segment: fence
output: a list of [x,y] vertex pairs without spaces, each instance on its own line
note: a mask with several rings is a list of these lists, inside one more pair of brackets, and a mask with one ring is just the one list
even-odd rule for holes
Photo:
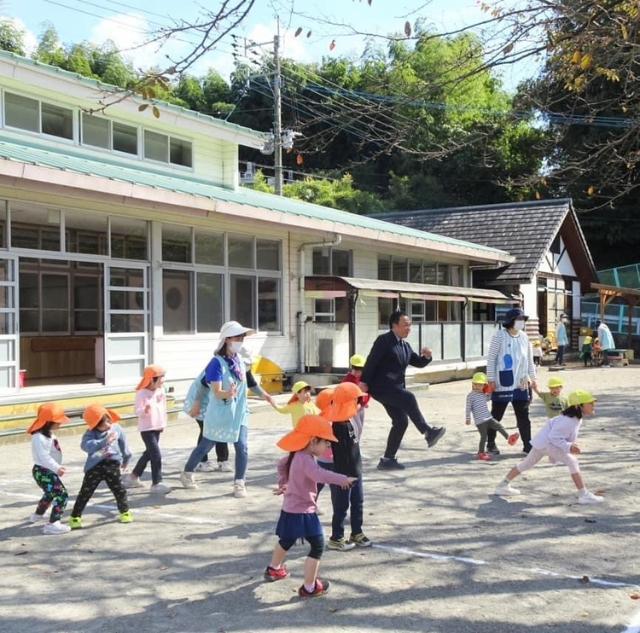
[[[625,304],[613,303],[609,303],[605,309],[604,319],[612,332],[620,334],[629,334],[628,314],[629,306]],[[596,323],[600,318],[600,306],[598,302],[586,301],[581,301],[581,319],[584,325],[595,329]],[[640,335],[640,307],[634,307],[632,315],[632,334],[636,335]]]

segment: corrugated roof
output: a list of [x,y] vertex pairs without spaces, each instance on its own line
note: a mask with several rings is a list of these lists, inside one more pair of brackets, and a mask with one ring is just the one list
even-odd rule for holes
[[[35,67],[52,75],[73,80],[101,91],[121,94],[127,91],[122,88],[94,79],[31,59],[6,51],[0,50],[0,59],[4,58],[21,65]],[[247,127],[236,124],[199,112],[160,100],[155,99],[150,101],[162,109],[166,109],[197,120],[202,121],[239,133],[252,136],[263,141],[267,138],[267,134]],[[142,97],[136,96],[137,101],[142,102]]]
[[357,227],[379,232],[410,237],[475,252],[496,260],[507,261],[511,259],[507,253],[490,247],[470,243],[442,235],[431,234],[409,227],[310,203],[299,200],[256,191],[246,188],[228,189],[191,177],[187,174],[170,175],[145,165],[125,166],[118,159],[90,157],[71,148],[45,147],[33,142],[16,143],[14,138],[8,139],[0,134],[0,157],[8,160],[58,169],[86,175],[99,177],[243,205],[277,211],[291,216],[291,224],[295,224],[295,216]]
[[480,244],[507,251],[515,257],[516,261],[500,269],[484,272],[480,277],[490,284],[511,283],[526,283],[532,279],[542,259],[561,227],[567,215],[573,212],[570,198],[553,200],[411,211],[377,214],[373,217],[405,226]]

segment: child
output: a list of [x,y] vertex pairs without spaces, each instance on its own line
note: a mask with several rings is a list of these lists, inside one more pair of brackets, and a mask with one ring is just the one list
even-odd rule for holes
[[101,482],[105,481],[115,498],[119,513],[119,522],[130,523],[134,520],[129,508],[126,490],[121,482],[121,469],[125,469],[132,456],[122,427],[116,423],[121,419],[117,413],[98,404],[91,404],[84,410],[83,417],[88,427],[81,441],[81,448],[89,454],[84,468],[85,473],[81,488],[71,513],[70,529],[79,529],[83,527],[81,515],[86,505]]
[[584,363],[584,367],[586,368],[588,364],[593,366],[592,351],[592,344],[593,340],[591,336],[585,336],[582,346],[580,356]]
[[162,459],[159,444],[160,435],[167,425],[167,410],[166,399],[163,387],[165,370],[158,365],[150,365],[145,367],[142,379],[136,388],[135,412],[138,416],[138,429],[145,446],[145,450],[134,467],[132,473],[125,478],[124,483],[125,487],[130,488],[143,486],[140,478],[148,463],[151,462],[152,484],[150,491],[157,494],[166,494],[171,491],[170,487],[162,483]]
[[297,381],[292,388],[293,395],[285,406],[280,407],[273,403],[274,409],[282,414],[290,414],[293,427],[295,429],[299,420],[306,415],[318,415],[320,410],[311,400],[311,393],[312,389],[310,385],[304,381]]
[[594,494],[586,489],[581,475],[577,456],[582,452],[576,443],[583,416],[590,416],[594,414],[596,400],[588,391],[577,390],[568,395],[568,407],[558,416],[549,420],[531,441],[532,449],[526,458],[509,472],[505,479],[496,487],[495,494],[501,496],[520,495],[520,491],[512,487],[510,482],[523,472],[531,468],[546,455],[552,463],[561,462],[567,466],[578,492],[578,504],[595,504],[603,501],[603,497]]
[[468,426],[471,422],[471,415],[480,435],[479,447],[477,455],[477,459],[484,461],[489,461],[492,459],[490,454],[486,451],[487,433],[489,429],[494,429],[503,436],[507,440],[509,445],[513,445],[519,440],[519,433],[514,433],[509,435],[500,422],[494,419],[491,415],[487,404],[491,396],[488,389],[488,379],[485,373],[481,372],[476,372],[472,378],[472,391],[468,394],[466,400],[465,421]]
[[592,350],[592,363],[596,366],[601,365],[603,361],[602,346],[600,342],[599,338],[596,337],[593,341]]
[[560,395],[564,384],[563,380],[558,377],[551,377],[548,381],[547,385],[549,389],[549,392],[540,392],[536,386],[534,389],[536,393],[545,404],[547,419],[552,418],[560,414],[563,410],[567,408],[567,399]]
[[[350,370],[343,379],[342,382],[351,382],[359,386],[361,382],[362,372],[367,359],[363,356],[355,353],[350,359]],[[364,423],[365,409],[368,405],[370,398],[370,394],[363,394],[359,402],[361,406],[356,414],[351,420],[359,444],[361,439]]]
[[[205,371],[203,370],[196,378],[191,385],[187,393],[183,406],[183,411],[189,416],[194,418],[199,427],[199,433],[196,446],[199,444],[203,436],[203,432],[204,418],[209,401],[210,395],[210,390],[205,381]],[[229,463],[229,451],[227,443],[223,442],[215,442],[215,450],[217,458],[217,467],[212,466],[208,459],[208,453],[205,453],[200,462],[195,469],[197,471],[208,472],[216,470],[223,472],[232,472],[232,468]]]
[[[369,547],[373,542],[362,532],[363,516],[363,498],[362,461],[357,437],[351,421],[358,411],[358,399],[364,395],[358,386],[349,382],[344,382],[334,388],[330,405],[323,410],[322,416],[332,422],[333,432],[338,442],[332,446],[334,472],[355,478],[354,484],[347,490],[334,485],[331,486],[331,496],[333,509],[332,526],[332,533],[327,545],[330,550],[345,551],[358,547]],[[344,539],[344,523],[348,511],[350,515],[351,533],[349,540]]]
[[317,578],[320,560],[324,549],[324,539],[323,530],[316,513],[316,489],[319,482],[328,483],[347,488],[354,482],[355,478],[333,473],[319,467],[315,459],[324,452],[329,444],[336,441],[328,421],[319,416],[308,415],[302,417],[294,430],[283,437],[278,443],[278,447],[290,452],[289,456],[282,458],[278,464],[278,488],[274,494],[284,494],[282,510],[276,529],[279,541],[274,549],[271,561],[264,574],[266,580],[275,581],[289,577],[289,573],[283,562],[288,551],[298,539],[306,539],[311,547],[304,566],[304,584],[298,589],[298,595],[302,598],[318,597],[327,593],[330,583]]
[[45,514],[51,504],[52,508],[49,521],[43,528],[43,533],[49,535],[63,534],[70,531],[69,526],[62,524],[60,520],[68,500],[68,493],[60,478],[65,474],[65,469],[62,465],[62,455],[59,443],[54,433],[62,424],[69,422],[69,418],[65,415],[62,406],[52,402],[41,405],[38,409],[37,418],[26,431],[32,435],[32,452],[34,464],[32,471],[33,478],[44,493],[37,506],[35,512],[30,518],[30,522],[35,523],[46,519]]
[[539,334],[538,337],[533,340],[532,347],[534,365],[539,366],[541,365],[543,354],[541,337]]

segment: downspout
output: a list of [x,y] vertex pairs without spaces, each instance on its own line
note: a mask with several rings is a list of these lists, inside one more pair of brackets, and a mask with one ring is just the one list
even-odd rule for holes
[[298,246],[299,264],[299,278],[298,282],[299,302],[299,310],[296,315],[298,331],[298,369],[299,373],[304,373],[305,369],[304,359],[305,341],[305,328],[306,316],[304,313],[305,257],[305,249],[309,247],[331,247],[340,245],[342,241],[342,235],[336,235],[333,240],[324,240],[321,242],[306,242],[302,243]]

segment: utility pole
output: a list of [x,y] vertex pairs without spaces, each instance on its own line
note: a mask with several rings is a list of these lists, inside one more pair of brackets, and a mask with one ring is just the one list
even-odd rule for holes
[[274,37],[274,64],[275,70],[273,83],[274,105],[274,190],[276,195],[282,195],[283,184],[282,145],[281,96],[281,79],[280,48],[279,21],[277,33]]

